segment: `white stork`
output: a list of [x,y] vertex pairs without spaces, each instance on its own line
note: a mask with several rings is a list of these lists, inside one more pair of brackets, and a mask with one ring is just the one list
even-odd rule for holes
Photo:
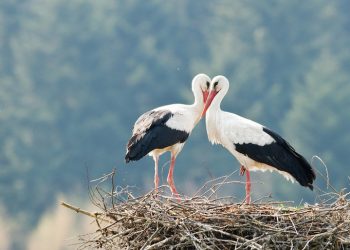
[[179,196],[174,184],[173,175],[175,160],[177,156],[183,148],[185,142],[193,129],[199,121],[208,95],[208,91],[211,79],[206,74],[197,74],[192,81],[192,91],[195,99],[193,105],[175,104],[159,107],[145,113],[139,117],[134,126],[132,136],[127,145],[127,150],[125,158],[126,162],[133,161],[137,161],[147,154],[153,157],[155,164],[154,183],[156,191],[159,185],[158,168],[158,160],[160,155],[168,151],[171,153],[171,161],[167,180],[171,190],[172,194]]
[[295,180],[303,186],[309,187],[312,191],[314,189],[312,184],[315,179],[315,172],[303,156],[296,152],[294,148],[285,140],[281,136],[260,124],[235,114],[220,110],[220,105],[229,88],[229,82],[227,78],[223,76],[215,76],[211,82],[209,95],[203,111],[203,116],[206,112],[206,127],[209,141],[213,144],[221,144],[238,160],[241,165],[241,176],[246,172],[246,203],[250,204],[250,191],[251,187],[249,170],[276,171],[292,182]]

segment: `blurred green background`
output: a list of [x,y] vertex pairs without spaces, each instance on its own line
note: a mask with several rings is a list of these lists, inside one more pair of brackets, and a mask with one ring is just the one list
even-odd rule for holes
[[[237,113],[266,125],[279,133],[310,161],[313,155],[319,155],[327,165],[331,183],[338,188],[349,187],[350,103],[350,1],[301,1],[237,1],[181,1],[41,0],[1,0],[0,8],[0,219],[7,226],[0,229],[0,249],[63,249],[71,247],[59,233],[67,231],[67,226],[64,222],[68,215],[59,215],[58,201],[60,197],[76,204],[89,204],[87,186],[87,171],[91,178],[97,178],[115,168],[117,172],[117,185],[134,185],[139,195],[153,188],[153,160],[149,157],[128,165],[124,164],[125,145],[131,134],[132,127],[139,115],[155,107],[172,103],[191,103],[193,99],[190,84],[194,75],[201,72],[213,77],[219,74],[226,75],[232,85],[222,105],[223,110]],[[180,193],[191,195],[208,180],[231,173],[239,168],[237,161],[222,147],[209,145],[203,120],[196,128],[179,156],[175,170],[175,182]],[[280,175],[268,173],[254,173],[252,179],[260,183],[253,185],[253,198],[271,194],[276,199],[314,202],[317,193],[288,182]],[[235,185],[226,193],[243,198],[244,185]],[[165,184],[169,155],[164,155],[161,160],[163,180]],[[324,189],[324,181],[319,176],[315,184]],[[314,162],[314,166],[324,172],[321,164]],[[236,172],[235,179],[244,181]],[[78,228],[71,236],[81,233]],[[49,240],[50,248],[42,240]]]

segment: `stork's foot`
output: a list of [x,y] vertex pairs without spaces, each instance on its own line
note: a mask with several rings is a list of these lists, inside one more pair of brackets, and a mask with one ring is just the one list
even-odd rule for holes
[[250,194],[246,194],[245,201],[245,202],[248,206],[251,202],[251,199]]
[[245,174],[246,170],[247,169],[243,166],[241,166],[240,169],[240,176],[243,176]]
[[155,178],[154,183],[155,184],[154,191],[155,194],[158,194],[159,189],[158,191],[159,183],[159,178]]
[[179,193],[177,192],[174,182],[172,178],[168,178],[168,181],[167,179],[172,195],[174,196],[178,199],[180,199]]
[[173,178],[173,174],[175,163],[176,156],[172,155],[174,154],[172,153],[170,166],[168,175],[167,180],[167,181],[169,185],[173,196],[175,196],[179,201],[180,199],[180,197],[176,189]]
[[171,191],[173,196],[179,200],[180,200],[180,196],[175,187],[171,187]]

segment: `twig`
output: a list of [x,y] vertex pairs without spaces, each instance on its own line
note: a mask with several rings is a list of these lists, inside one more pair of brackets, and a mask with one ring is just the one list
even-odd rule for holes
[[100,217],[99,216],[103,214],[99,213],[92,213],[87,211],[74,206],[69,204],[65,202],[61,202],[61,205],[65,207],[75,211],[75,212],[80,213],[86,215],[95,219],[98,219],[105,222],[111,223],[113,222]]

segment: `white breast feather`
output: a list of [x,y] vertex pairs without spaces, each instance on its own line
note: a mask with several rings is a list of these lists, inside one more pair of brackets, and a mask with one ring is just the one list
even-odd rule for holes
[[221,135],[222,131],[220,130],[222,126],[221,125],[220,112],[211,112],[210,108],[209,110],[206,114],[206,128],[209,141],[213,144],[223,144],[223,142],[221,139]]

